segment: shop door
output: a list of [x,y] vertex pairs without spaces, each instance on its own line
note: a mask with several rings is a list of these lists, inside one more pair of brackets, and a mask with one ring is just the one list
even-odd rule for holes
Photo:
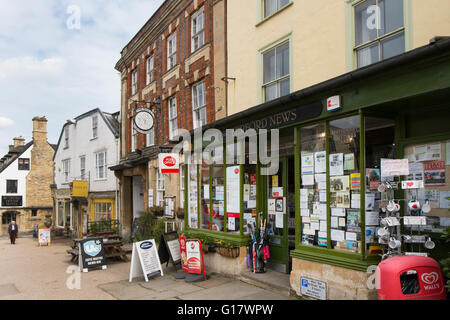
[[289,273],[289,251],[288,238],[289,194],[295,190],[289,190],[288,176],[295,177],[294,172],[288,172],[289,162],[287,156],[280,159],[278,174],[266,177],[266,191],[267,193],[265,207],[265,211],[267,222],[267,227],[269,234],[269,240],[270,258],[268,262],[268,267],[273,270],[285,273]]

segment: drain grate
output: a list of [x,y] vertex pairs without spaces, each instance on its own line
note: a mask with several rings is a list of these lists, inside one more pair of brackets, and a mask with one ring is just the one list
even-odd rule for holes
[[20,291],[18,290],[14,284],[3,284],[5,285],[0,285],[0,297],[4,297],[9,296],[20,294]]

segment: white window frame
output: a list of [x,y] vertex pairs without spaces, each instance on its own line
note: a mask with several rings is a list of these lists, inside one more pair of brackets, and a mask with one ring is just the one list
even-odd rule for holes
[[92,135],[93,139],[97,138],[98,136],[98,115],[94,115],[92,118]]
[[66,126],[64,129],[64,134],[65,144],[64,148],[69,148],[69,126]]
[[[178,133],[177,112],[177,101],[176,94],[168,99],[168,111],[169,131],[169,139],[173,139]],[[172,110],[175,109],[175,111],[173,115]]]
[[176,29],[167,39],[167,70],[169,70],[173,68],[173,67],[177,65],[177,55],[176,57],[177,51],[177,42]]
[[185,185],[185,174],[184,165],[180,164],[180,184],[179,182],[180,188],[180,197],[179,206],[180,208],[184,208],[184,202],[185,188],[184,183]]
[[153,80],[154,64],[154,56],[153,54],[146,58],[146,85],[150,84],[154,79]]
[[155,128],[154,125],[146,135],[146,147],[155,145]]
[[[276,44],[273,46],[261,53],[262,65],[262,73],[261,77],[262,77],[261,81],[262,85],[261,87],[262,91],[263,102],[267,102],[270,101],[266,99],[265,88],[273,84],[277,84],[277,95],[274,99],[280,98],[281,94],[279,88],[279,83],[284,80],[289,79],[289,87],[292,88],[291,81],[292,81],[291,76],[291,72],[292,68],[291,64],[292,60],[291,55],[291,42],[289,39]],[[289,73],[286,75],[279,77],[281,78],[276,78],[264,84],[264,55],[268,53],[273,50],[275,50],[275,62],[277,55],[277,49],[285,44],[289,45],[288,52],[289,50]],[[276,61],[275,64],[275,78],[277,73],[276,68]],[[292,90],[290,88],[289,92]]]
[[[107,151],[99,151],[101,152],[96,152],[94,157],[95,161],[96,180],[103,180],[107,179]],[[99,163],[100,155],[103,155],[103,163]]]
[[281,0],[273,0],[276,1],[276,5],[277,7],[275,11],[271,13],[266,15],[265,8],[265,4],[266,0],[261,0],[262,12],[262,19],[266,19],[270,17],[278,12],[289,5],[292,1],[293,0],[288,0],[287,4],[281,5]]
[[86,180],[86,156],[84,155],[82,156],[80,156],[80,179],[82,180]]
[[137,68],[135,68],[131,73],[131,82],[132,80],[131,87],[131,95],[135,95],[137,92]]
[[203,46],[205,42],[204,39],[204,7],[200,9],[192,15],[191,20],[191,52],[193,52],[197,50]]
[[[202,126],[207,123],[206,104],[206,85],[204,80],[202,80],[192,86],[192,99],[193,121],[193,125],[194,129],[198,128]],[[197,122],[198,114],[202,112],[204,109],[205,115],[205,123],[201,123]],[[202,101],[198,100],[200,99],[199,90],[201,87],[203,91],[202,100]]]
[[70,159],[64,159],[66,160],[62,160],[62,172],[64,180],[64,182],[69,182],[70,174]]
[[131,131],[132,135],[131,140],[131,150],[133,153],[136,149],[137,145],[137,130],[135,129],[133,121],[131,121]]
[[164,202],[165,184],[165,177],[163,173],[162,174],[158,168],[155,168],[156,172],[156,184],[157,192],[156,205],[164,207]]

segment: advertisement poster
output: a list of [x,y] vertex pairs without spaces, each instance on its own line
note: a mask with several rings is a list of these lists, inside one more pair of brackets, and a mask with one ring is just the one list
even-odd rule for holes
[[380,169],[372,169],[368,168],[367,170],[366,168],[366,177],[367,177],[370,190],[376,190],[378,187],[379,186],[381,177],[380,176]]
[[329,175],[332,176],[339,176],[344,174],[344,166],[343,153],[338,153],[340,154],[330,154],[329,157],[329,162],[330,170]]
[[347,231],[350,232],[360,232],[360,210],[350,209],[348,209],[347,212],[347,222],[346,220],[347,226]]
[[431,161],[427,162],[424,162],[424,185],[427,186],[443,186],[446,184],[445,181],[445,161]]
[[440,194],[440,208],[449,209],[450,207],[450,191],[441,191]]
[[359,190],[360,188],[360,173],[352,173],[351,175],[350,173],[351,186],[351,190]]
[[381,162],[381,176],[383,177],[400,176],[405,176],[409,175],[409,163],[408,159],[383,159],[382,157]]
[[196,240],[187,240],[186,243],[186,252],[187,262],[189,273],[193,273],[200,274],[202,273],[201,266],[201,260],[200,245],[198,241]]
[[232,167],[227,167],[226,172],[226,183],[227,205],[227,214],[234,213],[240,213],[240,201],[241,203],[240,194],[240,171],[239,166],[230,166]]
[[38,237],[38,241],[39,245],[45,244],[50,245],[51,241],[51,230],[49,229],[39,229]]
[[216,193],[215,200],[224,200],[224,186],[218,186],[220,185],[216,186]]
[[81,240],[79,244],[80,252],[80,257],[79,261],[81,269],[84,271],[95,268],[106,266],[106,260],[103,245],[103,238],[89,238]]
[[350,178],[347,174],[346,176],[336,176],[330,177],[330,191],[334,191],[332,192],[339,191],[349,191],[350,189]]
[[315,168],[315,173],[325,173],[326,171],[326,151],[319,151],[321,152],[317,152],[314,154]]
[[256,174],[250,174],[250,184],[252,185],[256,185]]
[[353,170],[355,169],[355,165],[354,154],[352,153],[350,154],[345,154],[344,157],[344,170]]
[[442,160],[441,159],[441,145],[440,143],[437,143],[433,144],[419,146],[415,146],[413,149],[414,157],[416,161]]
[[314,154],[312,153],[301,152],[301,170],[302,174],[313,174],[314,172]]
[[424,164],[421,162],[418,162],[414,163],[409,163],[409,174],[406,179],[407,180],[424,180]]
[[190,272],[189,271],[189,269],[187,261],[186,238],[184,237],[180,237],[179,239],[180,253],[181,257],[182,271],[186,273]]

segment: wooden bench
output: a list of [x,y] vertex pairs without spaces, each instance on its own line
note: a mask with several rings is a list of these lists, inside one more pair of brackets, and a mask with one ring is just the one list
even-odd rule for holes
[[67,250],[67,253],[72,255],[71,261],[74,262],[78,260],[79,252],[79,250],[74,248],[72,249]]

